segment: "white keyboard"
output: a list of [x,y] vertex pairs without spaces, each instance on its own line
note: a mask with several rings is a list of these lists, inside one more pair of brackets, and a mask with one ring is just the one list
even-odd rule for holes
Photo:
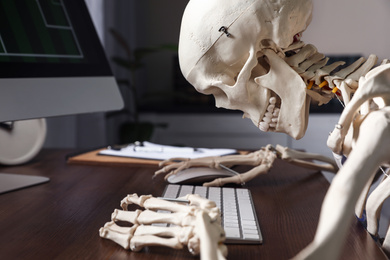
[[215,202],[218,208],[221,210],[222,224],[226,234],[226,243],[235,244],[261,244],[263,240],[250,191],[244,188],[214,187],[209,187],[186,185],[177,185],[172,184],[167,185],[162,197],[175,199],[190,194],[198,194]]

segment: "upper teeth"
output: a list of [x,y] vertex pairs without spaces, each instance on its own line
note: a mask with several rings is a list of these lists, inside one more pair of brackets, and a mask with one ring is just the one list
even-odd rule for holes
[[271,97],[269,100],[269,104],[267,108],[267,112],[265,113],[263,118],[259,125],[260,130],[267,132],[270,128],[276,128],[277,123],[280,110],[280,109],[276,107],[277,100],[275,97]]

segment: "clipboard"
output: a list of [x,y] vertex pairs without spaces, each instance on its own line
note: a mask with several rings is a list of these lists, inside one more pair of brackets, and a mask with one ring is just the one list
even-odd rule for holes
[[134,158],[113,156],[99,155],[99,152],[107,148],[103,148],[75,155],[71,155],[67,157],[67,163],[70,164],[93,165],[119,166],[145,166],[156,167],[162,160],[153,160]]
[[[150,148],[161,148],[166,150],[164,151],[169,151],[168,158],[160,157],[158,153],[145,152],[141,151],[134,155],[133,150],[131,145],[121,149],[120,150],[116,149],[103,148],[75,155],[71,155],[67,157],[67,163],[72,164],[101,165],[106,165],[147,166],[158,166],[160,162],[164,160],[164,159],[181,157],[182,158],[195,158],[211,156],[219,156],[233,154],[237,154],[237,150],[233,149],[222,149],[194,148],[188,148],[170,146],[155,144],[149,142],[145,142],[143,147]],[[194,149],[198,152],[194,152],[191,157],[191,153],[185,153],[183,154],[181,149]],[[176,153],[169,149],[179,149],[182,152]],[[131,152],[132,153],[128,154],[128,149],[130,148]]]
[[120,157],[126,157],[143,159],[150,160],[167,160],[171,158],[185,158],[194,159],[203,157],[220,156],[235,154],[237,153],[237,149],[217,148],[205,148],[183,147],[179,146],[163,145],[145,141],[143,142],[136,142],[125,146],[118,149],[114,148],[108,148],[99,152],[100,155],[104,155]]

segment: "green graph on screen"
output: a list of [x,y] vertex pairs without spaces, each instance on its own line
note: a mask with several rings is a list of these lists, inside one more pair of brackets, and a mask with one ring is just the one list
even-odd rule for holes
[[67,60],[69,62],[76,63],[82,61],[84,56],[65,6],[62,0],[0,0],[0,61],[5,61],[16,62],[20,61],[27,62],[55,62]]

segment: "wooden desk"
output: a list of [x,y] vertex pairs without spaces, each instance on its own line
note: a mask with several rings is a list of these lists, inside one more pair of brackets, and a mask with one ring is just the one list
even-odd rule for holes
[[[0,200],[0,259],[170,259],[195,259],[185,250],[178,251],[166,248],[151,247],[139,252],[126,251],[111,241],[99,237],[98,230],[108,221],[113,210],[119,207],[120,200],[129,193],[161,195],[166,184],[161,179],[152,181],[153,167],[141,167],[66,165],[65,156],[69,151],[64,150],[45,150],[33,161],[24,166],[0,167],[1,172],[48,176],[52,179],[49,183],[1,195]],[[259,177],[245,186],[251,190],[255,201],[255,205],[264,238],[264,245],[229,245],[229,259],[287,259],[292,257],[310,242],[314,235],[321,204],[328,185],[327,181],[318,173],[292,166],[281,161],[277,161],[270,174]],[[344,251],[342,259],[387,259],[361,225],[354,220]]]

